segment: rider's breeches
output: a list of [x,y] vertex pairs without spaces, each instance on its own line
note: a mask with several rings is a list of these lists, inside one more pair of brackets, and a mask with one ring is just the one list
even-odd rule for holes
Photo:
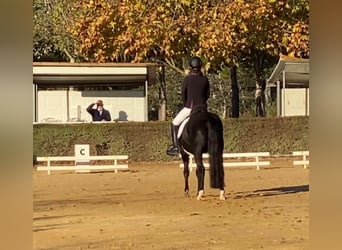
[[191,113],[191,109],[189,108],[184,107],[176,116],[173,120],[172,123],[175,126],[179,126],[183,120],[185,120],[190,114]]

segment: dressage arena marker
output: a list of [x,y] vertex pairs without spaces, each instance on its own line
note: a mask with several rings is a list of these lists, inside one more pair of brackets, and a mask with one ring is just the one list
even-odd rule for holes
[[[82,172],[86,171],[90,172],[92,170],[114,170],[115,173],[117,173],[119,169],[128,169],[128,164],[118,164],[118,160],[128,160],[128,155],[112,155],[110,156],[106,155],[104,156],[88,156],[86,160],[112,160],[114,164],[100,165],[76,165],[76,163],[79,158],[76,156],[67,156],[45,157],[37,157],[37,162],[47,162],[47,166],[38,166],[37,169],[39,171],[47,171],[50,176],[51,171],[58,170],[66,171],[69,170],[82,171]],[[55,165],[51,166],[51,162],[55,162],[56,161],[73,161],[75,165],[71,166],[62,166],[64,165],[59,166]]]
[[[224,159],[223,166],[226,167],[237,167],[252,166],[256,166],[256,169],[259,170],[261,165],[262,166],[268,166],[270,165],[270,161],[260,161],[260,157],[269,157],[271,153],[267,152],[253,152],[249,153],[223,153],[223,161]],[[224,162],[226,161],[224,160],[229,158],[255,158],[255,161],[244,161],[236,162],[238,161],[230,162]],[[189,164],[190,172],[193,170],[191,169],[196,167],[196,163],[193,162],[193,155],[190,155],[189,160]],[[209,155],[207,153],[202,155],[203,159],[208,159]],[[204,165],[207,169],[209,167],[209,163],[205,161]],[[180,162],[180,168],[184,168],[184,164]]]
[[295,156],[301,156],[303,157],[302,160],[295,160],[293,161],[293,165],[303,165],[305,170],[309,164],[309,160],[307,158],[309,155],[309,151],[294,151],[292,155]]

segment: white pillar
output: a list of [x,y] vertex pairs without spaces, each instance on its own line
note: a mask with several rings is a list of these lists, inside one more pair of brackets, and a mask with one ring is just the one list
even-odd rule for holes
[[38,94],[38,88],[37,84],[33,84],[33,122],[37,122],[38,120],[38,104],[37,100]]
[[282,92],[282,103],[281,101],[282,105],[281,104],[282,108],[281,116],[285,116],[285,93],[286,81],[285,74],[285,70],[283,70],[283,77]]
[[69,91],[70,93],[69,88],[68,86],[66,92],[67,111],[66,109],[67,115],[67,121],[65,122],[70,122],[70,100],[69,100],[70,98]]
[[277,83],[277,115],[278,117],[281,116],[281,95],[280,84],[280,80],[277,80],[276,85]]
[[148,121],[148,82],[149,81],[145,80],[145,98],[144,96],[145,100],[145,110],[144,108],[145,116],[145,121]]

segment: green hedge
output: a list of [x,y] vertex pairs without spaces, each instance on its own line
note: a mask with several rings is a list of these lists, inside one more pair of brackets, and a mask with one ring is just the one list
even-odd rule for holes
[[[174,157],[167,156],[165,152],[171,141],[170,136],[170,122],[129,122],[125,123],[76,124],[35,124],[33,128],[33,152],[34,156],[51,156],[74,155],[74,144],[90,144],[90,155],[113,154],[127,154],[132,161],[167,161],[178,160]],[[296,150],[308,150],[309,122],[309,117],[284,117],[280,118],[257,118],[229,119],[223,121],[224,125],[225,152],[243,152],[268,151],[272,154],[288,154]]]

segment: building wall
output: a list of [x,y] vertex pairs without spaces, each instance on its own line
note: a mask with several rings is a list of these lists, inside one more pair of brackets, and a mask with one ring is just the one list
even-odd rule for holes
[[86,110],[88,105],[100,99],[104,102],[104,108],[110,111],[112,120],[119,119],[117,120],[140,121],[147,121],[146,112],[146,102],[143,90],[102,91],[85,91],[63,90],[38,90],[38,103],[37,122],[43,122],[48,118],[52,118],[64,122],[68,121],[68,109],[69,111],[69,121],[75,121],[78,119],[88,122],[92,121],[91,117]]
[[282,95],[284,99],[283,101],[282,110],[282,115],[285,116],[294,116],[309,115],[309,93],[308,88],[295,88],[291,89],[282,89]]
[[38,103],[37,108],[38,108],[37,113],[37,120],[38,122],[42,122],[47,121],[47,119],[62,121],[66,121],[67,119],[67,91],[65,90],[55,90],[53,91],[38,91],[37,100]]

